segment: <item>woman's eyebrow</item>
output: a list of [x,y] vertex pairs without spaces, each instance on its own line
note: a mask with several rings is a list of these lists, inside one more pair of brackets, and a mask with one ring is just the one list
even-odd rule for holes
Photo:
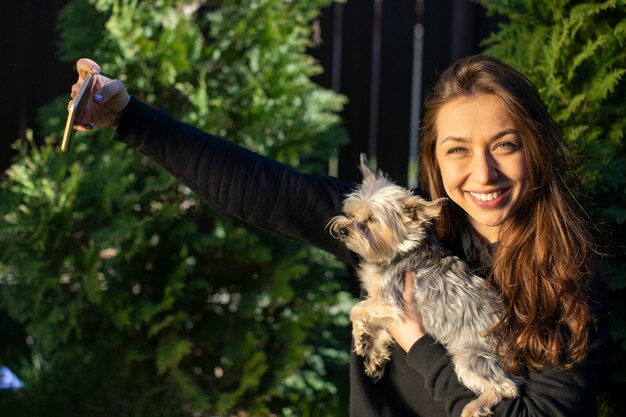
[[492,137],[492,140],[496,140],[499,139],[504,136],[511,134],[519,135],[519,132],[514,128],[508,128],[499,132]]
[[[448,142],[468,143],[471,142],[471,139],[459,136],[455,136],[451,135],[444,138],[441,142],[441,144]],[[519,135],[519,132],[514,128],[507,128],[492,136],[491,141],[499,139],[505,136],[510,134]]]
[[457,142],[466,143],[470,142],[470,140],[466,138],[462,137],[454,136],[448,136],[442,140],[441,144],[448,142]]

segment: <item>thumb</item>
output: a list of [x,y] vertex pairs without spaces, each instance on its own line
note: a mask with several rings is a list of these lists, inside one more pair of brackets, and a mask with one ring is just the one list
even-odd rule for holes
[[106,107],[115,113],[120,112],[125,108],[129,101],[130,97],[123,83],[119,80],[113,80],[105,85],[93,95],[93,101],[99,104],[106,104]]

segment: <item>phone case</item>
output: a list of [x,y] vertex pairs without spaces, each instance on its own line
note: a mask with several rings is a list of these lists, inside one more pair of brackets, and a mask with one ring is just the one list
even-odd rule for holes
[[73,128],[76,111],[81,101],[84,94],[91,82],[93,74],[88,74],[79,92],[74,100],[70,104],[64,132],[61,144],[61,151],[65,152],[68,150],[76,131]]

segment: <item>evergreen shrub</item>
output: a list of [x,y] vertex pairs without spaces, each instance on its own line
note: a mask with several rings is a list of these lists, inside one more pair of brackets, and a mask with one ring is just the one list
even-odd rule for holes
[[[0,396],[2,416],[164,416],[257,415],[314,416],[341,415],[346,412],[349,336],[347,312],[352,303],[341,263],[322,252],[280,239],[210,211],[192,192],[144,157],[110,140],[110,130],[78,135],[67,155],[57,150],[68,98],[61,97],[39,112],[49,139],[39,147],[29,137],[17,143],[18,155],[0,182],[0,306],[3,329],[22,332],[5,350],[21,353],[3,357],[27,385],[22,391]],[[122,79],[133,94],[187,122],[304,171],[323,174],[329,154],[346,139],[337,116],[345,98],[314,84],[310,79],[322,69],[307,53],[311,22],[331,0],[230,0],[206,1],[72,0],[64,8],[60,23],[62,60],[71,63],[86,55],[100,62],[104,74]]]

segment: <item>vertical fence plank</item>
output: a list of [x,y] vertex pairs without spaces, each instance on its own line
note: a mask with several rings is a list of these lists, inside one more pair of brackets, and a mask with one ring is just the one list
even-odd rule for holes
[[411,113],[411,88],[413,69],[413,37],[416,20],[416,13],[415,0],[384,0],[382,18],[382,37],[380,95],[378,110],[379,127],[376,133],[378,142],[378,166],[387,173],[398,183],[406,185],[406,175],[408,167],[408,159]]
[[379,105],[380,95],[382,56],[381,58],[382,38],[382,29],[383,0],[374,0],[372,15],[373,13],[372,30],[371,61],[370,68],[371,74],[370,89],[368,138],[366,150],[369,157],[370,165],[373,169],[377,167],[379,130]]
[[0,64],[0,78],[3,82],[3,92],[0,96],[1,109],[0,114],[0,172],[8,166],[12,153],[9,146],[18,137],[19,123],[19,89],[17,81],[19,69],[18,65],[20,44],[18,40],[21,35],[18,21],[22,4],[15,2],[9,2],[2,5],[0,25],[0,46],[3,52],[2,66]]
[[36,139],[42,139],[36,135],[38,129],[37,110],[51,99],[65,93],[69,95],[69,87],[75,77],[70,64],[61,63],[58,58],[58,38],[57,21],[59,13],[68,0],[51,0],[45,1],[22,0],[3,2],[0,11],[0,22],[2,37],[0,43],[3,53],[3,60],[1,68],[0,77],[5,83],[2,96],[2,111],[0,117],[0,170],[7,168],[13,154],[9,147],[16,139],[24,137],[26,129],[34,129]]
[[416,0],[415,4],[416,20],[413,29],[413,55],[411,77],[411,104],[409,128],[408,161],[407,175],[406,179],[408,187],[415,188],[419,185],[418,181],[419,139],[419,132],[421,125],[421,121],[423,97],[423,69],[424,47],[424,0]]
[[369,115],[370,99],[372,48],[373,0],[353,0],[345,3],[343,10],[343,19],[341,35],[343,42],[341,50],[341,63],[340,92],[348,97],[349,101],[341,114],[346,129],[350,138],[350,143],[340,149],[339,154],[338,175],[346,181],[360,181],[360,175],[357,170],[359,153],[367,150],[367,140],[369,136]]

